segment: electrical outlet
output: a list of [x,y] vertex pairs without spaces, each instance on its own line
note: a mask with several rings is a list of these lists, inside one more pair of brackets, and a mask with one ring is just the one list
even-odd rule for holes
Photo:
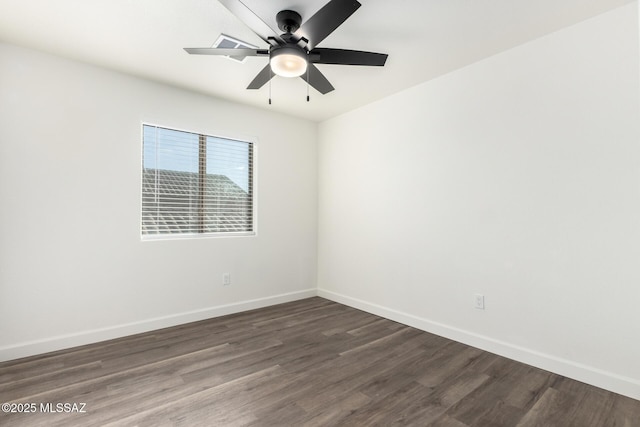
[[475,308],[478,309],[485,310],[484,295],[480,294],[475,294]]
[[230,273],[223,273],[222,277],[223,285],[224,286],[228,286],[231,284],[231,280]]

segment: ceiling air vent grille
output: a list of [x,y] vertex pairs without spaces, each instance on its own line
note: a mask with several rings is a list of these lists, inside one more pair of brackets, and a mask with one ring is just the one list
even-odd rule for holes
[[[258,47],[254,45],[248,43],[234,38],[222,33],[214,43],[212,47],[217,48],[242,48],[257,49]],[[241,57],[225,56],[228,58],[237,62],[244,63],[247,57]]]

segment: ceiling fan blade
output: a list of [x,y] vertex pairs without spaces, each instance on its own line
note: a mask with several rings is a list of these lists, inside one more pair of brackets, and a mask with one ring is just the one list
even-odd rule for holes
[[267,64],[258,74],[254,79],[249,85],[246,89],[259,89],[271,80],[274,74],[271,70],[270,64]]
[[308,64],[308,80],[307,77],[307,73],[303,74],[301,78],[306,81],[315,89],[323,95],[330,92],[334,90],[334,88],[331,84],[315,65],[311,64]]
[[309,41],[308,48],[311,49],[322,41],[355,12],[361,5],[357,0],[331,0],[322,8],[305,22],[294,34],[299,39],[303,37]]
[[207,55],[221,55],[228,56],[239,57],[243,58],[249,56],[268,56],[270,52],[266,49],[260,49],[238,48],[184,48],[185,51],[190,54]]
[[267,43],[272,44],[269,39],[274,39],[279,42],[284,43],[278,32],[277,32],[267,24],[241,1],[239,0],[218,0],[224,6]]
[[327,64],[354,65],[371,66],[384,66],[388,56],[389,55],[380,53],[351,50],[326,48],[317,48],[310,52],[309,58],[312,63]]

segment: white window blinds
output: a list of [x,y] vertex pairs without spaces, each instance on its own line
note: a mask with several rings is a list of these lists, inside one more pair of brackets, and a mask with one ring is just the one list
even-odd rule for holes
[[254,143],[209,136],[143,124],[142,207],[141,236],[216,234],[254,234],[253,171]]

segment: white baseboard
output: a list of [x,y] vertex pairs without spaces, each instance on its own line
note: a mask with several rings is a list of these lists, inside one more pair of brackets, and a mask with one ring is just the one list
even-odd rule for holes
[[74,347],[145,332],[226,315],[316,296],[318,296],[315,288],[302,291],[294,292],[218,306],[187,312],[103,328],[91,330],[34,341],[20,343],[8,346],[0,347],[0,362],[36,355],[58,350]]
[[453,327],[358,299],[326,290],[318,289],[317,295],[324,298],[428,332],[444,337],[517,361],[623,395],[640,400],[640,381],[561,358],[529,349]]
[[311,297],[318,296],[441,336],[505,357],[636,399],[640,400],[640,381],[561,358],[480,335],[362,300],[322,289],[309,289],[301,291],[250,300],[136,322],[53,337],[46,339],[0,347],[0,361],[6,361],[135,334],[264,307]]

